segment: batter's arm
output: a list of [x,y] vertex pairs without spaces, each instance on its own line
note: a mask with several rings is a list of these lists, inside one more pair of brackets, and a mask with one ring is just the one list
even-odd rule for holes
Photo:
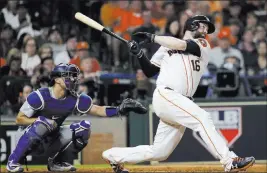
[[152,77],[159,73],[160,69],[159,67],[151,63],[151,62],[146,56],[141,49],[141,53],[142,52],[140,56],[138,56],[138,60],[142,70],[144,73],[148,78],[151,77]]
[[194,55],[198,57],[201,57],[201,51],[199,45],[194,41],[190,39],[186,40],[182,40],[174,37],[168,36],[159,36],[155,35],[154,40],[154,42],[160,44],[160,45],[168,48],[171,49],[179,50],[187,52]]
[[132,40],[128,42],[128,47],[130,51],[138,60],[142,70],[147,77],[152,77],[159,73],[160,69],[160,68],[152,63],[151,62],[146,56],[139,46],[139,44],[133,40]]
[[154,42],[160,44],[162,46],[166,47],[170,49],[180,50],[185,51],[187,46],[187,44],[185,40],[182,40],[174,37],[168,36],[161,36],[155,35],[154,40]]
[[141,38],[139,39],[144,40],[139,43],[141,44],[150,43],[157,43],[164,47],[171,49],[184,51],[199,57],[201,56],[201,53],[200,48],[196,42],[191,39],[186,40],[182,40],[174,37],[168,36],[159,36],[154,34],[143,32],[139,32],[134,34],[135,36]]

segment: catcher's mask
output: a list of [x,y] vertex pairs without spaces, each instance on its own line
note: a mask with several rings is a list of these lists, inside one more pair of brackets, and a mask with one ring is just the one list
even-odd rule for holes
[[60,77],[58,78],[63,78],[64,82],[66,86],[66,88],[71,94],[76,95],[78,85],[80,70],[76,65],[72,64],[70,64],[60,63],[60,64],[56,66],[53,70],[50,75],[51,80],[51,84],[49,85],[54,85],[54,79]]
[[215,27],[213,23],[209,20],[209,18],[203,15],[197,15],[192,17],[191,17],[186,21],[184,29],[184,33],[187,30],[192,31],[196,31],[199,27],[199,23],[203,23],[208,25],[208,34],[210,34],[214,32],[215,31]]

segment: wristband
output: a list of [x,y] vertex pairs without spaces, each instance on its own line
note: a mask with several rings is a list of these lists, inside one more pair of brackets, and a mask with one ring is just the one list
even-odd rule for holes
[[106,107],[106,113],[107,117],[111,117],[117,115],[118,113],[118,111],[117,107]]

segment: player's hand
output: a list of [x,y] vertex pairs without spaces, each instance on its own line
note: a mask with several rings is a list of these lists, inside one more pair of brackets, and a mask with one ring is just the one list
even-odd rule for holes
[[141,50],[138,43],[136,41],[132,40],[130,41],[129,41],[127,45],[129,49],[129,50],[132,54],[136,55],[140,54]]
[[147,110],[142,104],[135,100],[127,98],[128,99],[123,100],[123,101],[119,107],[118,108],[118,113],[119,115],[123,115],[127,114],[131,111],[132,111],[139,114],[143,114],[147,113]]
[[145,32],[138,32],[132,35],[137,38],[139,41],[140,39],[139,45],[147,44],[148,43],[152,43],[154,42],[155,34],[153,34]]

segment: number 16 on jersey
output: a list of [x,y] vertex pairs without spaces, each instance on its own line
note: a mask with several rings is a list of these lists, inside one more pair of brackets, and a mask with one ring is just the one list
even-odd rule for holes
[[200,64],[199,66],[200,61],[198,60],[191,60],[192,65],[193,69],[193,71],[200,71]]

